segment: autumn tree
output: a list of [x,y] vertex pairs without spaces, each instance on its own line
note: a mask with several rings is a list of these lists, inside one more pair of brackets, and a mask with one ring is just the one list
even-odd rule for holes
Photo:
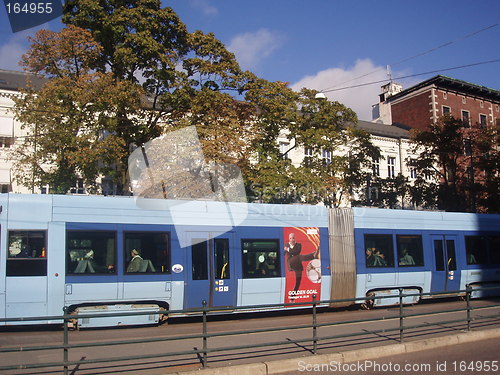
[[[84,174],[89,185],[97,172],[114,179],[119,191],[127,193],[127,159],[131,149],[138,147],[168,131],[191,122],[199,126],[203,141],[207,141],[207,155],[220,157],[223,152],[213,153],[213,143],[222,143],[213,139],[223,127],[220,121],[207,123],[215,118],[214,111],[222,108],[227,111],[216,119],[240,117],[239,121],[230,121],[231,138],[224,142],[225,147],[237,147],[243,123],[248,117],[248,108],[223,91],[239,89],[246,81],[234,57],[213,35],[200,32],[188,33],[184,25],[171,8],[161,8],[160,1],[75,0],[66,2],[63,20],[69,25],[59,33],[51,33],[50,41],[45,37],[37,37],[23,62],[27,71],[47,78],[46,90],[57,82],[59,93],[69,98],[65,104],[75,106],[74,112],[81,111],[79,119],[67,108],[60,108],[52,113],[54,128],[49,132],[42,131],[40,121],[36,120],[37,104],[45,100],[50,103],[50,95],[44,95],[44,91],[26,93],[23,101],[18,102],[18,114],[36,136],[36,155],[31,155],[32,160],[42,160],[41,155],[49,162],[56,159],[54,151],[59,152],[57,144],[61,142],[82,152],[78,158],[71,156],[71,162],[62,162],[52,166],[53,173],[59,173],[65,184],[55,191],[64,191],[64,187],[71,183],[76,173]],[[74,143],[76,139],[67,139],[88,132],[89,124],[95,123],[94,117],[99,118],[101,135],[108,142],[114,141],[113,147],[104,147],[109,152],[100,159]],[[77,56],[67,56],[82,39],[94,47],[92,56],[83,57],[84,50]],[[33,180],[25,168],[20,170],[19,176],[21,181]],[[35,139],[25,142],[24,152],[28,155],[28,149],[34,150]],[[69,128],[66,124],[70,121],[85,129],[84,132]],[[71,70],[52,69],[51,66],[70,66],[74,61],[76,66]],[[65,139],[50,138],[52,133],[67,134]],[[233,159],[245,159],[233,150],[228,153]],[[37,179],[38,183],[53,182],[46,179]],[[203,111],[208,108],[213,112],[211,117]],[[54,150],[41,145],[54,144]],[[56,115],[65,120],[57,122]],[[206,114],[206,121],[198,120]],[[88,173],[91,164],[94,173]],[[57,96],[52,96],[56,106]],[[237,122],[241,128],[234,129]],[[24,166],[29,166],[23,158]],[[98,143],[93,146],[98,150]]]
[[139,88],[126,82],[117,82],[111,74],[94,71],[93,67],[101,52],[101,46],[94,41],[89,33],[76,27],[70,26],[57,33],[41,29],[32,40],[32,46],[21,62],[29,71],[41,74],[47,79],[46,83],[39,91],[29,87],[16,101],[15,109],[17,117],[30,134],[19,147],[14,148],[16,177],[22,184],[31,187],[50,184],[52,191],[65,194],[78,175],[83,176],[91,192],[95,187],[97,175],[109,173],[111,165],[117,160],[125,156],[123,139],[116,135],[116,121],[111,121],[106,114],[115,112],[126,101],[130,108],[139,108],[139,98],[142,92]]
[[[19,179],[31,185],[50,184],[58,192],[65,192],[77,175],[84,177],[88,186],[96,188],[95,177],[100,175],[112,178],[120,194],[129,192],[127,177],[128,157],[132,151],[173,130],[192,125],[196,126],[207,162],[237,165],[243,173],[249,193],[265,201],[322,203],[336,205],[356,192],[364,180],[369,161],[378,154],[367,134],[354,126],[357,120],[353,111],[337,102],[317,101],[313,90],[292,91],[284,82],[269,82],[241,69],[235,58],[213,34],[196,31],[191,34],[171,8],[162,8],[159,0],[70,0],[65,3],[63,20],[68,26],[59,33],[43,32],[32,40],[32,47],[23,60],[26,71],[46,77],[46,84],[41,91],[28,90],[17,104],[17,116],[33,134],[19,150],[20,160]],[[295,146],[313,150],[313,154],[297,169],[279,151],[277,139],[282,133],[295,141]],[[331,158],[322,158],[324,152],[331,153]],[[191,173],[202,173],[196,167]]]
[[[415,146],[413,151],[420,156],[412,162],[421,174],[427,174],[437,176],[437,181],[434,188],[437,192],[436,200],[438,209],[449,211],[498,212],[499,193],[499,171],[498,126],[491,126],[487,128],[482,128],[478,125],[470,126],[467,122],[448,116],[444,116],[439,121],[430,125],[428,130],[414,132],[412,138]],[[427,189],[433,189],[428,183]]]

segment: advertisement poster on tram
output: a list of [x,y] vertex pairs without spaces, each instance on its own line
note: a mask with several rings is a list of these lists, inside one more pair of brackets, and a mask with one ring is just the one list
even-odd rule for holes
[[284,252],[286,272],[285,303],[296,303],[311,302],[314,294],[316,299],[320,301],[321,283],[320,237],[319,227],[288,227],[284,229]]

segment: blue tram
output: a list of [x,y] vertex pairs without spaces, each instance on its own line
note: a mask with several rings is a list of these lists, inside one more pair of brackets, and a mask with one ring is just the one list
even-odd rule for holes
[[[132,197],[122,197],[0,194],[0,317],[59,316],[66,305],[72,312],[93,313],[155,310],[160,307],[170,310],[196,310],[202,306],[202,301],[215,308],[247,307],[250,312],[260,305],[305,302],[315,298],[325,300],[361,298],[358,303],[367,304],[366,296],[375,296],[368,301],[377,305],[398,303],[398,299],[376,299],[382,295],[397,296],[400,287],[406,292],[450,292],[464,289],[466,285],[488,285],[500,282],[500,215],[407,211],[367,208],[328,209],[320,206],[253,204],[223,202],[147,200],[145,204]],[[154,323],[161,319],[157,314],[104,319],[83,319],[77,323],[82,327]],[[407,297],[407,303],[419,302],[415,297]],[[47,318],[46,323],[58,323]]]

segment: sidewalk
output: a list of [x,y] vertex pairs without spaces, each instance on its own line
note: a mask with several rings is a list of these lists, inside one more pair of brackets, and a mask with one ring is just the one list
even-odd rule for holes
[[345,351],[335,353],[305,356],[293,359],[288,359],[232,366],[212,368],[208,367],[203,369],[170,373],[168,374],[185,375],[267,375],[296,373],[300,367],[319,365],[332,362],[343,363],[376,359],[380,358],[382,352],[384,357],[427,350],[437,349],[450,346],[484,340],[500,338],[500,328],[463,333],[427,339],[421,339],[404,343]]

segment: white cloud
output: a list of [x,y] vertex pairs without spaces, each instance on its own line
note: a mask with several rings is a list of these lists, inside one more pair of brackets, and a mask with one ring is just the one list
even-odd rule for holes
[[240,65],[243,69],[250,70],[254,69],[262,60],[272,54],[282,43],[283,39],[280,35],[273,33],[266,29],[260,29],[253,33],[250,32],[238,35],[233,38],[227,47],[227,49],[235,54]]
[[193,8],[197,10],[202,12],[204,15],[211,16],[216,15],[218,14],[218,10],[215,6],[211,5],[209,0],[191,0],[190,3],[192,7]]
[[[361,84],[379,81],[388,81],[388,77],[386,68],[382,66],[377,66],[369,59],[358,59],[354,66],[346,68],[332,68],[321,71],[312,76],[306,76],[296,83],[292,85],[292,89],[299,91],[302,87],[324,91],[328,99],[340,102],[355,111],[359,119],[370,121],[372,117],[372,105],[379,102],[380,87],[385,83],[376,83],[368,85]],[[402,76],[405,74],[393,72],[393,77]],[[346,88],[346,87],[361,85],[360,87]],[[404,88],[408,88],[409,84],[405,83]],[[347,89],[337,90],[341,88]]]

